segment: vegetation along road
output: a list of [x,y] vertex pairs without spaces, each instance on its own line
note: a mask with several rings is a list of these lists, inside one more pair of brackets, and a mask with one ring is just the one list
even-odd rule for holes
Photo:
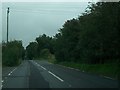
[[5,42],[4,40],[2,43],[2,67],[3,65],[2,86],[0,87],[7,88],[118,88],[119,84],[118,82],[120,79],[120,26],[119,28],[120,20],[120,2],[98,2],[94,3],[90,3],[84,13],[77,17],[70,20],[67,20],[54,36],[50,36],[45,34],[41,34],[35,38],[35,41],[30,42],[27,46],[23,46],[24,42],[21,40],[16,40]]

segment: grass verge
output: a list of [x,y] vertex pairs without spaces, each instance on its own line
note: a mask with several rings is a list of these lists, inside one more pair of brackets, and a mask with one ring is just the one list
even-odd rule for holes
[[118,79],[118,64],[116,63],[112,63],[98,64],[85,64],[70,62],[59,62],[61,63],[56,63],[64,66],[70,67],[81,70],[82,72],[84,70],[86,72],[93,73],[94,74],[106,76],[110,77],[114,79]]

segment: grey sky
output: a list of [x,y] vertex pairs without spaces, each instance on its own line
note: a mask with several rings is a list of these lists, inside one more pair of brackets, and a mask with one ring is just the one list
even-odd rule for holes
[[11,3],[4,2],[6,3],[2,3],[2,35],[3,40],[7,41],[6,40],[6,10],[8,6],[10,7],[10,11],[9,26],[9,40],[14,40],[14,39],[18,40],[22,40],[23,41],[23,45],[26,46],[28,45],[30,41],[34,41],[36,37],[43,34],[44,33],[50,36],[51,36],[55,35],[58,31],[59,28],[61,28],[65,21],[70,19],[78,17],[79,14],[80,16],[82,12],[83,13],[88,4],[87,2],[52,2],[38,2],[34,3],[36,2],[29,3],[31,2],[24,3],[26,2],[21,3],[9,2]]

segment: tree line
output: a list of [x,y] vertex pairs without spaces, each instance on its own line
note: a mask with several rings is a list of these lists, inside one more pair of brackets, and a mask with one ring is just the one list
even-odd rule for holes
[[50,56],[48,55],[54,54],[54,39],[51,37],[47,36],[44,34],[42,35],[41,35],[38,37],[37,37],[35,42],[30,42],[28,46],[26,48],[26,53],[27,59],[36,59],[37,57],[37,59],[41,58],[45,58],[48,59],[46,58]]
[[99,3],[89,5],[88,8],[90,10],[86,10],[86,12],[81,16],[80,16],[76,19],[68,20],[59,31],[61,32],[57,34],[56,35],[56,51],[55,55],[58,61],[71,61],[89,63],[101,63],[115,61],[119,59],[120,57],[120,36],[119,38],[120,32],[119,24],[120,22],[120,1],[119,3],[115,2],[108,3],[108,2],[105,3],[101,2],[97,2]]
[[[17,56],[13,57],[17,59],[20,58],[25,55],[26,57],[26,59],[36,59],[42,57],[47,57],[52,54],[53,55],[55,55],[56,61],[59,62],[65,62],[63,61],[71,62],[88,63],[93,64],[102,63],[115,62],[119,62],[120,60],[120,29],[119,25],[120,21],[120,2],[98,2],[94,4],[92,3],[89,4],[85,12],[81,15],[76,18],[70,19],[72,20],[68,20],[64,23],[63,27],[58,30],[60,32],[52,37],[48,36],[44,34],[37,37],[36,38],[34,42],[30,42],[28,46],[27,45],[26,50],[23,55],[22,51],[23,51],[23,50],[21,42],[17,42],[17,41],[9,43],[6,48],[6,45],[3,45],[3,57],[4,57],[5,61],[2,63],[7,62],[8,59],[6,58],[5,57],[10,57],[9,55],[13,55],[12,52],[13,53]],[[11,47],[17,48],[13,50],[12,50]],[[18,50],[21,50],[21,51],[19,51],[19,55],[17,52]],[[4,53],[5,53],[8,52],[7,56]],[[12,45],[14,43],[17,45]],[[12,56],[11,56],[11,60],[12,60]],[[12,53],[10,52],[11,49]],[[10,50],[7,49],[10,48]]]
[[120,22],[120,2],[99,2],[95,4],[91,3],[88,6],[86,10],[82,15],[75,19],[75,18],[68,20],[64,23],[63,27],[59,29],[59,33],[58,33],[53,37],[46,36],[45,34],[41,35],[41,36],[36,38],[36,42],[32,42],[28,45],[26,50],[28,54],[28,56],[33,57],[38,57],[40,56],[43,49],[47,49],[49,52],[55,55],[57,62],[67,61],[70,62],[92,63],[94,64],[98,63],[113,62],[118,62],[120,57],[120,36],[119,38],[120,32],[119,24]]

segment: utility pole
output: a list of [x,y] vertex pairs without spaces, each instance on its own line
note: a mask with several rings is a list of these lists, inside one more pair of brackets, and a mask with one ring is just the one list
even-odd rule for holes
[[8,42],[8,28],[9,24],[8,26],[9,20],[9,6],[7,9],[7,44]]

